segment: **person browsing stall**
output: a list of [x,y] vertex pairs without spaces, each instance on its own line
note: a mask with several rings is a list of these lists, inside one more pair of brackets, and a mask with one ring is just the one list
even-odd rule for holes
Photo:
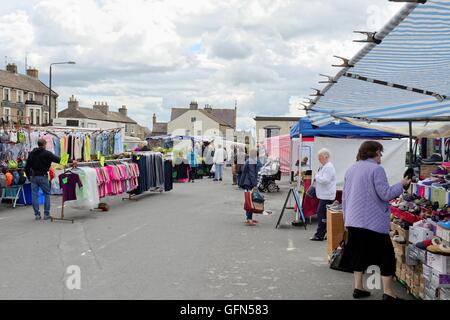
[[32,204],[36,221],[41,219],[38,197],[39,188],[41,188],[45,196],[44,205],[44,220],[50,219],[50,194],[51,188],[48,176],[48,173],[52,162],[59,163],[61,159],[46,149],[47,141],[42,138],[38,140],[38,147],[31,151],[26,162],[25,172],[31,183],[32,197]]
[[319,204],[317,210],[318,225],[316,233],[310,240],[315,241],[324,241],[327,232],[326,225],[326,217],[327,205],[332,204],[336,196],[336,172],[334,167],[330,160],[330,152],[326,149],[321,149],[318,153],[318,159],[321,165],[315,177],[315,181],[316,195],[319,200]]
[[384,168],[380,165],[384,145],[376,141],[366,141],[360,146],[357,157],[357,162],[348,169],[345,175],[343,191],[343,201],[344,223],[348,233],[348,240],[342,258],[342,265],[354,273],[354,288],[353,297],[356,299],[370,296],[370,292],[363,289],[363,274],[369,266],[375,265],[380,267],[384,292],[382,300],[395,300],[396,298],[393,288],[393,277],[396,267],[396,260],[392,242],[389,235],[390,227],[390,218],[389,201],[401,195],[404,189],[409,187],[411,179],[405,178],[399,183],[390,186]]

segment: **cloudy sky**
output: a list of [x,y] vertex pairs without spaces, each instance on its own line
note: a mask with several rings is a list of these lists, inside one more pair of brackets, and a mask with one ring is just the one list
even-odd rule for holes
[[48,83],[48,67],[51,62],[74,60],[76,65],[56,66],[53,72],[54,88],[59,93],[58,110],[65,109],[69,95],[75,95],[82,106],[89,107],[96,101],[108,101],[111,109],[115,110],[125,103],[129,109],[129,114],[142,125],[150,127],[152,114],[156,113],[160,122],[169,120],[171,107],[185,107],[194,99],[201,105],[210,104],[214,107],[232,108],[237,100],[238,110],[238,127],[246,129],[254,125],[252,118],[256,115],[299,115],[297,102],[311,93],[310,87],[318,87],[319,73],[334,74],[338,71],[330,65],[337,62],[333,55],[351,57],[362,46],[351,41],[359,37],[351,32],[357,30],[377,31],[403,6],[386,0],[168,0],[0,0],[0,58],[17,64],[20,72],[24,72],[25,55],[29,65],[40,69],[40,79]]

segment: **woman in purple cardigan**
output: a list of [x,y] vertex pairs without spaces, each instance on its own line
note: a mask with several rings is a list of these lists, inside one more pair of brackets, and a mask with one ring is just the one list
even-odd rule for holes
[[363,274],[369,266],[375,265],[380,267],[384,291],[383,300],[397,299],[392,287],[396,264],[394,249],[389,235],[390,227],[390,220],[389,201],[401,195],[404,188],[408,187],[412,180],[406,179],[390,187],[384,168],[380,166],[383,149],[383,145],[375,141],[366,141],[360,146],[357,158],[357,162],[348,169],[345,175],[343,194],[343,206],[345,226],[348,232],[348,241],[342,259],[342,263],[354,272],[355,288],[352,296],[357,299],[370,296],[370,292],[363,290]]

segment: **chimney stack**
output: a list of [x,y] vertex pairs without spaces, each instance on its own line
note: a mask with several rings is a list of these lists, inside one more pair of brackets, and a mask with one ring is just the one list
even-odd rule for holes
[[208,111],[209,112],[213,111],[212,110],[212,106],[208,104],[206,104],[204,108],[204,110]]
[[68,104],[68,109],[75,110],[73,109],[78,109],[79,105],[79,103],[74,96],[73,94],[69,99]]
[[193,110],[197,110],[198,108],[198,103],[196,101],[192,101],[190,104],[190,109]]
[[38,79],[38,74],[39,76],[38,70],[35,68],[28,68],[27,70],[27,74],[28,76],[33,78]]
[[105,114],[108,114],[109,108],[108,104],[105,102],[95,102],[94,106],[93,107],[94,110],[97,110]]
[[153,115],[153,127],[154,127],[157,121],[157,118],[155,112]]
[[6,69],[8,72],[15,73],[16,75],[17,71],[17,65],[13,63],[9,63],[10,64],[7,64]]
[[127,109],[125,105],[122,105],[121,109],[120,107],[118,111],[119,111],[119,113],[126,117],[127,115]]

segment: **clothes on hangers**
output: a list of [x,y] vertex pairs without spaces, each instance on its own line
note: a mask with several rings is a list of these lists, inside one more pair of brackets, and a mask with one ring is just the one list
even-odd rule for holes
[[131,191],[134,194],[140,194],[146,191],[153,189],[164,189],[165,187],[164,165],[163,158],[161,153],[146,152],[133,155],[133,162],[138,164],[139,169],[140,173],[139,178],[139,184],[136,190]]
[[96,208],[100,202],[99,197],[97,181],[95,168],[89,167],[80,167],[74,170],[74,172],[78,173],[83,186],[82,188],[76,187],[76,195],[77,199],[73,201],[68,202],[68,204],[71,208],[83,210],[90,210]]
[[59,183],[63,191],[63,202],[68,201],[75,200],[77,199],[76,192],[76,188],[77,184],[82,189],[83,185],[78,174],[69,171],[59,175]]

